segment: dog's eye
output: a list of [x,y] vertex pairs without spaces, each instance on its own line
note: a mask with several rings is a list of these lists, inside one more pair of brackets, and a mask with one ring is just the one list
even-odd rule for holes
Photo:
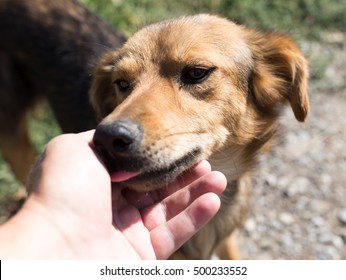
[[127,91],[130,87],[130,83],[127,81],[123,79],[118,79],[120,80],[117,80],[113,83],[116,84],[119,90],[122,91]]
[[188,84],[195,84],[200,83],[207,79],[215,68],[215,67],[206,68],[204,67],[187,67],[185,68],[184,68],[181,75],[181,79],[183,83]]

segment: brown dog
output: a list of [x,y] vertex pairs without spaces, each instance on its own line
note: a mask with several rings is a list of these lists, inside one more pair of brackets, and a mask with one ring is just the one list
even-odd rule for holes
[[32,108],[39,97],[43,97],[47,99],[63,132],[78,132],[96,127],[96,119],[95,114],[89,102],[88,92],[90,85],[92,70],[100,56],[111,47],[119,47],[125,40],[123,36],[75,1],[65,0],[54,1],[32,0],[0,0],[0,148],[4,157],[10,164],[17,178],[24,183],[35,157],[35,152],[29,141],[26,119],[28,110]]
[[96,68],[90,93],[92,103],[102,121],[98,126],[93,140],[113,176],[128,174],[129,179],[121,184],[129,188],[144,192],[165,186],[185,170],[203,159],[209,159],[214,169],[222,171],[228,178],[228,188],[222,195],[221,209],[213,220],[183,246],[175,256],[194,259],[209,259],[215,250],[221,258],[237,258],[230,236],[235,229],[240,226],[246,210],[250,183],[249,174],[256,161],[256,156],[274,135],[277,127],[276,121],[284,103],[291,106],[297,120],[305,121],[309,107],[307,92],[308,69],[306,61],[297,47],[287,36],[275,33],[258,33],[219,17],[207,15],[197,15],[166,21],[146,27],[133,36],[120,50],[106,53]]

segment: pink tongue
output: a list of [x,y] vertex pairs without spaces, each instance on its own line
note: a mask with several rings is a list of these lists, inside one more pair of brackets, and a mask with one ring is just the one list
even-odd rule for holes
[[132,172],[122,171],[118,171],[110,174],[112,183],[113,182],[120,182],[128,180],[131,178],[136,176],[140,174],[140,172]]

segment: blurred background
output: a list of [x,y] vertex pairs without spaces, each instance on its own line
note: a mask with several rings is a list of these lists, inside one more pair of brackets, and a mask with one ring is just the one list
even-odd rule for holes
[[[312,111],[306,124],[297,124],[289,110],[282,119],[283,135],[279,141],[279,145],[268,155],[263,156],[254,184],[248,218],[240,235],[242,258],[270,259],[346,259],[346,122],[344,118],[346,107],[346,2],[338,0],[197,0],[188,1],[184,0],[159,1],[151,0],[81,0],[79,1],[127,36],[131,36],[138,29],[153,22],[172,17],[203,12],[222,15],[238,23],[260,30],[278,30],[291,35],[296,41],[309,61],[310,67],[310,95]],[[49,140],[60,132],[48,106],[43,104],[32,113],[29,122],[31,137],[37,151],[41,153]],[[14,206],[8,201],[19,185],[0,155],[0,222],[5,220]]]

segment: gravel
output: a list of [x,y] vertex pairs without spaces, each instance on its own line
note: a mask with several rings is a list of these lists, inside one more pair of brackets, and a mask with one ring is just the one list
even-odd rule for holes
[[[322,80],[317,81],[311,80],[310,93],[311,112],[306,123],[300,124],[295,120],[291,111],[287,110],[281,120],[282,132],[277,145],[270,153],[262,156],[254,177],[248,216],[244,226],[239,235],[240,250],[242,259],[346,259],[346,122],[345,118],[346,106],[346,59],[344,46],[335,50],[333,59],[326,69],[327,73]],[[338,82],[337,87],[333,86],[333,78]],[[341,60],[344,66],[340,68]]]

